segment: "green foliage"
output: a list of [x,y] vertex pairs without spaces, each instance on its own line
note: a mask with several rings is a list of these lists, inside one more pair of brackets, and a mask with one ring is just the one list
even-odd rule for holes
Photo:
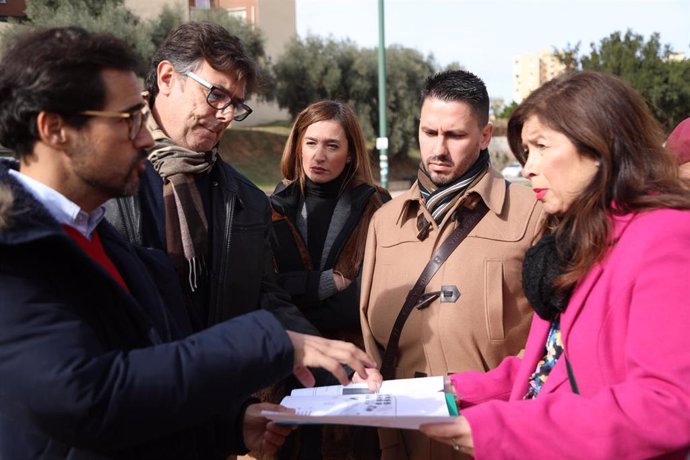
[[579,63],[578,56],[579,56],[580,42],[576,43],[578,44],[572,45],[569,42],[564,50],[554,49],[554,54],[559,61],[566,67],[566,72],[571,72],[575,71],[578,67]]
[[[659,34],[655,33],[647,40],[641,35],[628,30],[625,34],[615,32],[600,41],[599,45],[592,43],[589,55],[578,57],[576,68],[606,72],[619,76],[630,83],[647,101],[658,119],[669,130],[687,116],[690,105],[690,60],[677,61],[670,58],[673,52],[670,46],[661,44]],[[577,55],[579,45],[573,49],[565,50],[564,54]]]
[[502,107],[502,111],[501,109],[495,116],[500,119],[509,119],[512,115],[515,110],[518,106],[518,103],[512,100],[511,104]]
[[160,46],[166,37],[175,29],[184,22],[183,13],[181,10],[172,8],[166,4],[164,6],[156,20],[151,22],[151,41],[156,49]]
[[[108,32],[123,39],[135,49],[147,61],[153,52],[154,48],[150,38],[150,28],[124,6],[124,0],[32,0],[27,2],[26,13],[27,20],[24,24],[28,26],[53,27],[70,26],[78,26],[90,31]],[[10,35],[16,31],[10,31]]]
[[[310,36],[303,40],[297,38],[292,40],[274,66],[274,71],[277,78],[277,100],[280,106],[286,108],[294,117],[309,104],[321,99],[339,99],[347,102],[354,108],[367,139],[375,137],[379,124],[378,95],[378,57],[376,49],[362,49],[349,40],[337,41],[333,39]],[[387,129],[389,140],[389,154],[406,156],[414,144],[418,122],[420,93],[425,77],[439,70],[431,56],[425,57],[416,50],[395,45],[386,50],[387,113]]]
[[[0,35],[0,41],[4,43],[26,27],[45,27],[78,26],[90,31],[108,32],[124,40],[136,50],[142,58],[142,64],[148,63],[156,49],[170,32],[184,22],[183,12],[165,5],[156,20],[145,22],[125,7],[124,0],[29,0],[27,4],[25,21],[20,24],[16,21]],[[226,10],[220,9],[192,9],[192,20],[215,22],[224,27],[242,40],[249,54],[257,60],[260,76],[259,95],[264,99],[270,100],[273,96],[274,88],[274,79],[270,64],[266,59],[264,47],[264,38],[259,30],[253,28],[243,20],[228,14]],[[142,65],[141,75],[148,70]]]

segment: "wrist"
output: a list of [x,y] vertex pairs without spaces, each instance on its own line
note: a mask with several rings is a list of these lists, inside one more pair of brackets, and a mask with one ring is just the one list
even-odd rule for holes
[[[345,285],[345,279],[344,275],[340,272],[336,270],[333,270],[334,279],[336,279],[336,286],[338,290],[339,291],[343,289]],[[338,279],[340,280],[339,284],[337,280]]]

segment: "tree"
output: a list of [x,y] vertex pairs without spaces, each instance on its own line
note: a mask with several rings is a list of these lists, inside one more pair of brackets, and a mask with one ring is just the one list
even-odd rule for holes
[[[309,36],[305,39],[294,38],[288,45],[286,51],[276,63],[274,69],[278,81],[276,94],[279,105],[287,109],[293,117],[309,104],[321,99],[338,99],[348,102],[356,113],[365,134],[370,139],[374,138],[379,122],[378,97],[378,62],[376,49],[362,49],[350,41],[336,41],[331,38]],[[387,71],[387,117],[390,155],[405,155],[415,142],[419,111],[419,98],[424,79],[438,69],[432,57],[425,57],[415,50],[396,45],[388,48],[386,53]]]
[[[149,59],[154,50],[150,35],[150,27],[124,6],[124,0],[32,0],[27,2],[25,26],[57,27],[64,26],[78,26],[93,32],[108,32],[122,39],[134,48],[145,60]],[[17,24],[9,33],[9,37],[20,28]],[[7,38],[6,34],[3,38]]]
[[559,61],[565,66],[565,71],[568,73],[574,72],[578,67],[579,63],[578,56],[579,56],[580,42],[576,43],[578,44],[572,45],[569,42],[564,50],[554,49],[554,54]]
[[321,37],[309,36],[305,39],[293,38],[286,47],[286,51],[276,62],[273,68],[277,80],[276,89],[276,98],[280,106],[287,109],[290,113],[294,117],[309,104],[320,99],[334,99],[349,100],[349,89],[351,82],[346,81],[348,72],[352,66],[354,58],[348,57],[360,53],[355,45],[347,41],[337,42],[332,39],[322,39]]
[[[392,155],[406,155],[410,148],[417,144],[417,130],[419,122],[420,104],[420,97],[425,78],[439,70],[431,57],[424,57],[419,51],[397,45],[393,45],[387,49],[386,54],[387,71],[386,75],[387,93],[387,119],[389,126],[389,150]],[[378,110],[375,110],[371,117],[377,127],[379,121]]]
[[[13,37],[23,27],[39,26],[44,27],[79,26],[89,31],[100,32],[108,32],[122,39],[134,48],[143,59],[139,72],[142,76],[147,70],[145,66],[150,60],[155,50],[169,33],[184,22],[182,11],[165,6],[155,21],[144,22],[126,7],[123,0],[32,0],[27,2],[26,15],[27,19],[21,24],[16,23],[0,36],[3,41]],[[264,39],[260,31],[254,28],[241,19],[230,15],[223,9],[193,9],[192,20],[215,22],[241,39],[249,54],[255,58],[258,65],[260,78],[258,92],[262,98],[270,100],[273,96],[275,83],[271,67],[265,55]]]
[[161,11],[156,20],[151,22],[151,39],[153,44],[156,49],[160,46],[166,37],[175,29],[184,22],[183,14],[181,10],[172,8],[166,4]]
[[515,110],[518,106],[518,102],[513,101],[508,105],[504,106],[500,112],[496,115],[497,118],[504,119],[509,119],[512,115]]
[[[670,46],[661,44],[659,33],[654,33],[646,42],[643,36],[629,30],[624,34],[615,32],[600,41],[599,45],[592,43],[590,54],[579,57],[576,68],[606,72],[616,75],[629,82],[646,100],[659,120],[669,130],[687,116],[690,105],[690,68],[690,60],[679,61],[672,59],[673,50]],[[569,54],[577,53],[578,47],[564,52]]]

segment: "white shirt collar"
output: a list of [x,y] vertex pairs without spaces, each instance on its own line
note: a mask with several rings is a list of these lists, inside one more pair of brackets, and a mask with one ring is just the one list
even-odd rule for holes
[[80,207],[61,194],[50,187],[16,170],[10,169],[9,173],[21,183],[49,212],[60,224],[72,227],[80,233],[90,240],[93,232],[105,215],[105,208],[101,206],[90,213],[81,210]]

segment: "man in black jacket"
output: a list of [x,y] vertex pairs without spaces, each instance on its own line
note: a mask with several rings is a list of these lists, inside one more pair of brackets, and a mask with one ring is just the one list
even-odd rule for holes
[[288,294],[277,284],[273,270],[270,241],[271,223],[271,207],[264,193],[218,155],[218,144],[225,130],[234,121],[241,121],[252,112],[243,101],[256,83],[256,67],[239,40],[222,27],[211,23],[190,22],[182,25],[168,36],[154,55],[146,82],[150,115],[147,125],[156,144],[148,150],[150,163],[137,196],[107,203],[107,218],[129,239],[145,246],[166,250],[177,270],[190,305],[190,318],[196,331],[240,314],[260,308],[272,311],[289,330],[319,334],[291,302]]
[[145,104],[134,68],[137,61],[125,43],[106,34],[91,34],[76,28],[59,28],[27,33],[12,43],[0,63],[0,142],[17,153],[19,170],[0,161],[0,438],[0,458],[15,459],[143,459],[160,458],[219,459],[251,449],[270,453],[279,447],[289,429],[270,423],[259,414],[268,404],[254,404],[249,395],[293,372],[310,384],[314,382],[306,367],[326,367],[346,383],[348,379],[340,364],[349,364],[363,376],[373,361],[352,345],[287,331],[269,312],[255,311],[192,335],[175,271],[164,254],[129,244],[103,218],[102,204],[110,198],[134,194],[145,166],[145,151],[154,141],[145,126]]

